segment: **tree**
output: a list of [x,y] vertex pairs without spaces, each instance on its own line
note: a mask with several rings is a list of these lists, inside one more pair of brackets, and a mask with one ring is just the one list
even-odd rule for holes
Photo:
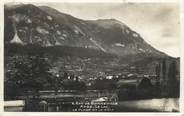
[[156,65],[156,70],[155,68],[156,72],[156,76],[159,77],[160,75],[160,63]]
[[166,70],[166,59],[163,59],[162,64],[162,72],[163,76],[162,77],[161,88],[161,92],[162,96],[167,96],[167,85],[166,72],[167,68]]
[[85,82],[76,81],[75,79],[75,81],[70,79],[66,79],[62,81],[62,86],[63,84],[64,89],[69,90],[76,90],[85,91],[86,90],[86,86]]
[[92,84],[93,88],[93,89],[102,90],[115,90],[117,88],[116,84],[116,80],[110,79],[112,80],[104,79],[102,80],[98,79],[96,81],[95,79],[93,86]]
[[162,64],[162,70],[163,76],[163,80],[165,80],[166,72],[166,61],[167,60],[163,59]]
[[[50,83],[52,80],[51,75],[49,72],[50,66],[46,58],[45,56],[44,58],[44,54],[26,54],[28,55],[24,55],[14,56],[9,60],[7,65],[8,71],[6,72],[7,78],[6,82],[4,83],[13,83],[14,86],[15,84],[17,88],[23,90],[30,90],[39,92],[38,91],[38,90],[51,86],[51,83]],[[12,89],[13,91],[13,87],[8,89]]]
[[168,78],[168,89],[167,87],[168,91],[169,97],[174,97],[179,96],[179,82],[176,77],[176,62],[174,61],[172,61],[169,67]]
[[40,55],[36,54],[38,55],[31,56],[28,58],[29,62],[28,66],[25,68],[27,68],[27,72],[28,76],[26,77],[30,80],[27,80],[28,84],[30,84],[30,88],[31,87],[34,89],[39,89],[47,87],[50,85],[50,81],[52,81],[51,76],[50,72],[49,74],[50,65],[49,65],[47,60],[46,59],[43,54],[38,54]]
[[141,98],[150,98],[154,96],[154,89],[150,79],[149,78],[145,78],[145,76],[141,81],[138,86],[138,91],[140,99]]
[[160,71],[161,67],[160,69],[161,66],[159,62],[156,66],[156,77],[155,90],[153,91],[157,97],[159,97],[161,93],[160,82]]

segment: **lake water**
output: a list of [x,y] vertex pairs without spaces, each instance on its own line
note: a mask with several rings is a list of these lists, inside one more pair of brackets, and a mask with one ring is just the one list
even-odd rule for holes
[[[118,102],[118,104],[119,105],[115,106],[115,112],[179,112],[179,99],[177,98],[163,98],[159,99],[153,99],[139,100],[123,101]],[[5,111],[11,112],[12,111],[16,111],[21,112],[23,107],[17,106],[11,107],[7,105],[6,107],[5,105]],[[16,104],[16,101],[13,102]],[[6,105],[6,102],[5,103]]]
[[119,104],[117,110],[119,111],[132,112],[130,111],[143,112],[141,111],[150,112],[178,112],[179,110],[179,98],[162,98],[160,99],[155,99],[139,100],[127,101],[123,101],[119,102]]

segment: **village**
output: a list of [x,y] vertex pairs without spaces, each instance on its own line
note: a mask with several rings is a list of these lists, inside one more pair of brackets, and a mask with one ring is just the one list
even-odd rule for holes
[[[21,95],[15,97],[14,99],[21,99],[24,101],[20,105],[23,111],[77,111],[81,112],[86,111],[105,111],[109,112],[118,111],[116,108],[120,101],[135,100],[147,99],[168,97],[178,97],[179,95],[177,89],[179,85],[177,78],[178,75],[175,68],[176,63],[164,61],[157,64],[154,69],[152,73],[147,74],[140,68],[133,66],[126,68],[120,73],[115,74],[114,71],[111,74],[106,72],[99,72],[98,76],[91,77],[85,78],[87,77],[75,75],[74,71],[67,71],[55,74],[54,86],[49,89],[45,89],[39,90],[35,93],[36,92],[30,90]],[[169,70],[174,72],[168,74]],[[39,107],[32,107],[37,106]]]

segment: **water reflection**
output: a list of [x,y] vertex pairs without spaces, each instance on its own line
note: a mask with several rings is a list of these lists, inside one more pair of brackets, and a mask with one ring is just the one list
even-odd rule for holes
[[139,100],[127,101],[123,101],[119,102],[118,109],[118,111],[151,111],[168,112],[178,112],[179,110],[179,99],[177,98],[163,98],[159,99],[155,99]]

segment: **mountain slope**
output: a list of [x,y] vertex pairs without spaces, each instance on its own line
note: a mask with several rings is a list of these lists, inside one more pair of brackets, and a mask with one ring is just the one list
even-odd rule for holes
[[62,46],[79,47],[89,49],[93,49],[108,53],[113,54],[120,56],[132,55],[143,54],[150,56],[167,57],[163,52],[158,51],[145,42],[139,34],[132,30],[126,25],[119,21],[115,19],[86,20],[79,19],[67,14],[62,13],[52,8],[45,6],[39,6],[39,7],[32,5],[28,4],[24,4],[10,9],[5,7],[5,43],[18,43],[23,45],[32,44],[39,45],[44,47],[53,46]]

